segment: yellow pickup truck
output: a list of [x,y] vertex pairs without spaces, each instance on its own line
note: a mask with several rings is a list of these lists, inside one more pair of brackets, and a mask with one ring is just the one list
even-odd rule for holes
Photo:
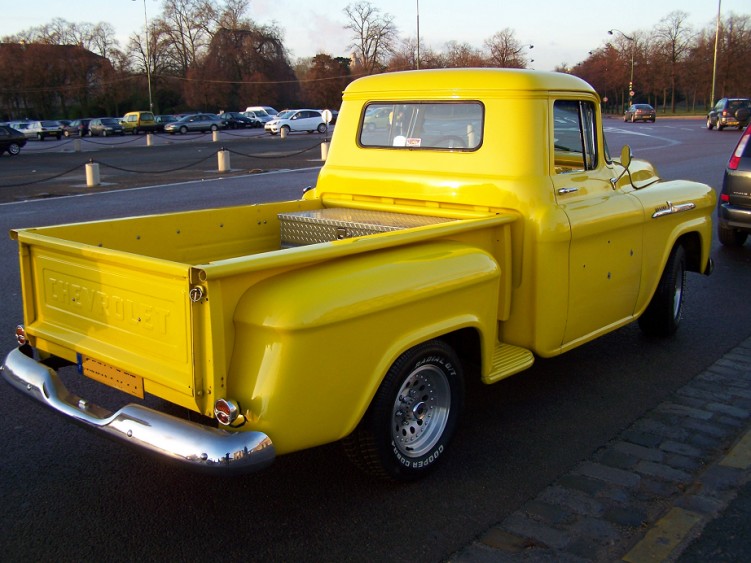
[[[662,181],[649,163],[632,158],[627,146],[616,159],[607,151],[598,96],[587,83],[566,74],[494,69],[397,72],[358,79],[347,87],[326,163],[316,184],[300,200],[14,230],[19,247],[24,323],[16,329],[19,347],[9,353],[2,367],[3,378],[16,389],[88,428],[183,464],[214,473],[242,473],[267,466],[278,455],[341,440],[354,462],[374,475],[404,481],[422,476],[446,456],[464,404],[464,382],[473,377],[489,385],[531,366],[535,357],[553,357],[634,321],[651,335],[668,336],[679,327],[686,272],[710,273],[711,217],[717,200],[711,187],[691,181]],[[112,412],[67,390],[75,378],[89,378],[116,389],[122,407]]]

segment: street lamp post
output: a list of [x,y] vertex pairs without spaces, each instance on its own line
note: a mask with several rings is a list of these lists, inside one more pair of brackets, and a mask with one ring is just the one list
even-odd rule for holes
[[612,29],[608,31],[608,35],[612,35],[616,32],[620,33],[625,39],[631,42],[631,65],[629,87],[629,106],[632,104],[634,92],[633,88],[634,70],[634,62],[635,40],[633,37],[627,35],[621,31],[617,29]]
[[721,14],[721,0],[718,0],[718,8],[716,22],[716,26],[714,50],[713,64],[712,83],[709,108],[714,107],[715,99],[716,73],[718,48],[720,28]]
[[151,86],[150,60],[149,41],[148,22],[146,6],[146,0],[143,0],[144,12],[145,33],[146,43],[145,49],[146,61],[146,68],[147,80],[149,103],[149,110],[153,113],[152,91]]
[[417,41],[416,64],[416,69],[419,70],[420,68],[420,29],[419,6],[419,0],[416,0],[416,19]]

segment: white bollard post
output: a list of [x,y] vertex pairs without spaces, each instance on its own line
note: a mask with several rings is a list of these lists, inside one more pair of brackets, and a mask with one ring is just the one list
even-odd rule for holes
[[219,173],[228,172],[231,170],[230,159],[230,152],[225,149],[218,151],[218,169]]
[[321,143],[321,160],[325,162],[327,159],[330,143],[330,141],[325,141]]
[[218,142],[219,140],[219,132],[218,130],[214,130],[213,132],[212,130],[212,141],[214,142]]
[[280,135],[281,139],[286,139],[287,135],[287,131],[288,131],[287,127],[282,127],[280,130]]
[[153,142],[153,137],[152,133],[147,133],[146,136],[146,143],[147,147],[151,147]]
[[87,187],[95,187],[100,185],[100,175],[99,164],[94,162],[90,162],[85,164],[86,174],[86,179]]
[[74,138],[74,152],[80,153],[82,149],[81,140],[80,138],[76,138],[75,140]]

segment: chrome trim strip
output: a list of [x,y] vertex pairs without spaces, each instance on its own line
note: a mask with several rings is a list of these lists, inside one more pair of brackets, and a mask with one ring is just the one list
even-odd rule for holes
[[668,215],[687,211],[695,209],[696,205],[695,203],[691,202],[680,204],[674,204],[668,200],[665,207],[660,207],[652,214],[652,218],[657,218]]
[[180,419],[136,404],[130,404],[112,413],[69,392],[55,371],[29,357],[20,349],[15,349],[9,353],[0,369],[4,379],[16,389],[76,422],[127,444],[188,466],[193,469],[214,474],[239,474],[252,472],[267,466],[275,459],[275,449],[269,437],[260,432],[231,432]]

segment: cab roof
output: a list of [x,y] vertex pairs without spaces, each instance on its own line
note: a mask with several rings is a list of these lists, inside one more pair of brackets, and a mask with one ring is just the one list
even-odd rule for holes
[[357,79],[347,87],[344,94],[357,96],[363,94],[371,95],[388,93],[390,98],[397,94],[400,99],[403,94],[412,95],[419,91],[423,97],[427,94],[431,97],[459,96],[462,91],[574,91],[595,94],[594,89],[585,81],[572,75],[562,73],[515,69],[467,68],[469,69],[444,69],[409,71],[378,74]]

